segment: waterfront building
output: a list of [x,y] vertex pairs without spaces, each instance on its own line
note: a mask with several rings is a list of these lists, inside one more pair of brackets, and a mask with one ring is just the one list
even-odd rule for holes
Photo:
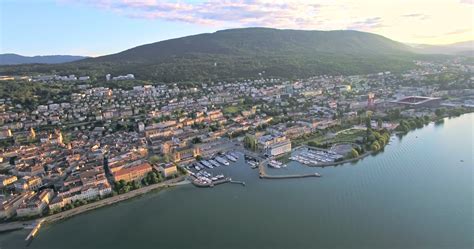
[[148,173],[152,171],[152,167],[148,162],[144,162],[144,163],[138,165],[134,165],[120,170],[113,173],[113,177],[114,181],[118,181],[123,180],[127,182],[134,181],[138,181],[144,178]]
[[16,211],[18,217],[25,217],[41,215],[43,211],[48,205],[54,194],[54,193],[52,189],[45,189],[30,197],[23,200],[23,202],[21,203]]
[[291,142],[290,140],[286,140],[281,142],[275,143],[271,145],[266,149],[265,154],[269,156],[276,156],[291,152]]
[[175,148],[172,153],[172,157],[175,163],[176,162],[185,161],[194,160],[195,157],[201,155],[200,147],[196,146],[187,146],[185,147],[179,148]]
[[258,146],[260,150],[266,150],[271,146],[274,144],[275,144],[286,141],[287,139],[284,135],[280,135],[276,134],[277,135],[265,135],[258,137]]
[[16,214],[16,211],[18,207],[22,204],[24,200],[34,195],[34,191],[30,191],[19,194],[9,197],[9,198],[1,203],[0,204],[0,218],[9,218]]
[[112,189],[109,183],[101,183],[94,186],[85,186],[76,191],[72,192],[66,192],[58,194],[49,204],[49,209],[54,210],[62,209],[65,205],[77,200],[91,200],[97,198],[102,198],[112,193]]
[[167,163],[162,166],[163,169],[162,173],[163,172],[164,177],[168,177],[170,176],[175,175],[179,172],[177,172],[177,168],[176,164],[172,163]]

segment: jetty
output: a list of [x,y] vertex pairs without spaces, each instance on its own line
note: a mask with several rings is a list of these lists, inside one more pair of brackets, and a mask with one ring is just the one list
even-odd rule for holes
[[265,170],[265,166],[267,162],[270,159],[268,159],[261,162],[260,163],[258,167],[259,167],[259,177],[262,179],[285,179],[298,178],[317,177],[321,177],[321,174],[317,173],[302,174],[284,175],[268,175]]
[[239,184],[243,186],[247,185],[242,181],[235,181],[231,179],[233,178],[227,177],[226,178],[210,182],[205,182],[205,183],[198,181],[195,178],[192,182],[195,186],[200,187],[211,187],[211,188],[217,185],[227,183]]
[[246,183],[243,181],[237,181],[231,180],[228,182],[235,184],[241,184],[242,186],[246,186]]
[[40,219],[42,220],[39,220],[33,228],[32,230],[25,239],[25,241],[29,241],[29,240],[34,238],[38,232],[41,227],[42,223],[46,220],[44,219]]
[[299,178],[316,177],[320,177],[322,176],[318,173],[309,173],[311,174],[307,174],[289,175],[266,175],[260,176],[260,178],[265,179],[282,179]]

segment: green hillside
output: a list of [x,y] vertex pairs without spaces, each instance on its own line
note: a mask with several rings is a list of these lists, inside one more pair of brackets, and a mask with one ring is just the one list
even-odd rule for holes
[[356,31],[318,31],[284,30],[261,28],[244,28],[227,30],[206,34],[202,34],[158,42],[140,46],[115,54],[52,66],[44,65],[5,66],[0,68],[0,73],[42,72],[43,73],[54,72],[83,74],[87,73],[97,77],[102,77],[107,73],[116,74],[134,73],[138,79],[148,79],[167,82],[176,81],[211,80],[222,79],[252,78],[257,77],[263,72],[268,77],[272,76],[288,78],[305,77],[321,74],[353,74],[377,72],[386,70],[395,71],[403,70],[412,66],[412,61],[417,55],[412,53],[410,47],[379,35]]

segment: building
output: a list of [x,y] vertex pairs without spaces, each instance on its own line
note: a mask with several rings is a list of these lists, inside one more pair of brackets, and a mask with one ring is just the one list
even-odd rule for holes
[[284,136],[280,135],[266,135],[258,137],[257,142],[258,140],[258,147],[260,150],[264,150],[268,149],[271,145],[282,142],[287,140],[288,139]]
[[269,156],[276,156],[291,152],[291,142],[290,140],[286,140],[281,142],[275,143],[271,145],[266,149],[265,154]]
[[24,176],[24,177],[14,183],[15,189],[20,190],[18,191],[34,190],[38,190],[39,188],[42,184],[42,180],[40,177],[36,176]]
[[12,175],[0,175],[0,187],[5,187],[17,181],[18,180],[16,176]]
[[405,97],[397,100],[395,101],[391,101],[391,103],[394,103],[402,106],[406,106],[415,108],[428,107],[437,107],[439,106],[442,99],[440,98],[431,97],[417,96],[408,96],[410,97]]
[[152,166],[147,162],[144,163],[130,166],[131,167],[124,168],[120,170],[113,173],[113,177],[114,181],[118,181],[123,180],[127,182],[134,181],[138,181],[144,178],[148,173],[152,171]]
[[112,193],[112,187],[107,183],[101,183],[94,186],[84,186],[79,190],[74,192],[70,192],[65,194],[58,194],[49,204],[49,210],[58,210],[64,207],[65,205],[77,200],[91,200],[99,197],[102,198]]
[[29,198],[34,195],[34,191],[28,191],[30,192],[26,192],[16,195],[12,196],[6,200],[1,203],[0,204],[0,218],[4,219],[5,218],[7,219],[15,215],[16,213],[17,208],[22,204],[24,200]]
[[162,166],[163,170],[163,174],[165,178],[170,176],[175,175],[178,173],[176,164],[172,163],[169,163]]
[[200,147],[196,146],[187,146],[189,147],[176,148],[173,150],[172,157],[175,163],[176,162],[191,160],[194,160],[195,157],[201,155]]
[[52,189],[45,189],[30,197],[31,198],[24,199],[22,203],[21,203],[16,211],[18,217],[24,217],[41,215],[46,207],[47,207],[54,194],[54,193]]

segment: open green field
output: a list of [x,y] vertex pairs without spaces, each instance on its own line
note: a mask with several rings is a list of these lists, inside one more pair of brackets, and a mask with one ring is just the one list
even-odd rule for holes
[[223,109],[223,113],[226,114],[233,114],[237,113],[241,111],[241,108],[238,106],[230,106],[226,107]]
[[309,145],[314,146],[331,145],[341,143],[356,143],[357,139],[358,139],[364,136],[366,132],[365,130],[355,129],[348,129],[336,133],[336,134],[332,136],[330,135],[320,136],[307,140],[305,143]]

